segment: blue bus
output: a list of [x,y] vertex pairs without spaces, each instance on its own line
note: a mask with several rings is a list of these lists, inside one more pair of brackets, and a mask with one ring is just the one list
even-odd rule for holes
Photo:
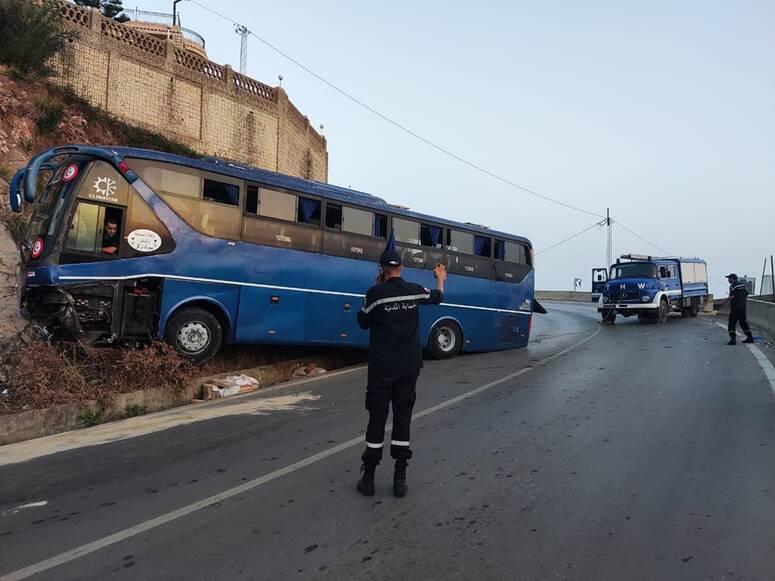
[[528,343],[534,304],[533,249],[529,240],[468,223],[459,223],[413,212],[368,194],[210,158],[194,159],[144,149],[67,145],[41,152],[13,177],[9,194],[12,208],[17,211],[32,203],[32,212],[21,253],[20,286],[22,303],[44,334],[94,343],[164,339],[186,357],[201,362],[215,354],[223,343],[368,346],[368,334],[357,326],[356,313],[376,273],[375,264],[391,232],[406,264],[406,279],[433,286],[432,267],[439,262],[447,266],[449,276],[444,304],[422,310],[422,338],[431,356],[444,359],[465,351],[488,351],[523,347]]

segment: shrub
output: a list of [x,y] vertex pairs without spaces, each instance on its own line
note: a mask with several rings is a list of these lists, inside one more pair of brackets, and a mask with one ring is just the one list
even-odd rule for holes
[[53,134],[64,117],[65,109],[64,105],[60,102],[53,99],[47,98],[38,102],[36,107],[37,113],[36,125],[41,135],[49,135]]
[[147,412],[146,407],[135,404],[125,406],[124,415],[125,418],[135,417],[145,415]]
[[79,415],[79,422],[83,428],[86,428],[98,425],[103,422],[103,415],[101,410],[93,410],[90,408],[84,408]]
[[60,14],[60,4],[54,0],[42,0],[38,2],[32,2],[28,0],[0,0],[0,62],[12,67],[23,76],[49,76],[53,72],[48,64],[51,58],[63,48],[67,42],[77,37],[76,33],[66,28]]

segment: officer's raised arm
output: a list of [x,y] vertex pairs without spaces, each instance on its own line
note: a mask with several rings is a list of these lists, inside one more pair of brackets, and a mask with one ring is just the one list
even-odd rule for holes
[[443,301],[444,285],[446,280],[447,274],[445,265],[438,263],[433,271],[436,282],[437,288],[428,291],[428,298],[419,300],[419,304],[439,304]]

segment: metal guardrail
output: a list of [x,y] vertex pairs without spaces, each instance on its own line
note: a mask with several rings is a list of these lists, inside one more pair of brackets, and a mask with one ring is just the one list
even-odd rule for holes
[[[134,9],[125,9],[124,12],[131,20],[143,22],[148,22],[173,26],[173,14],[141,10],[136,8]],[[180,27],[183,38],[192,42],[206,49],[206,41],[199,33],[184,27]]]

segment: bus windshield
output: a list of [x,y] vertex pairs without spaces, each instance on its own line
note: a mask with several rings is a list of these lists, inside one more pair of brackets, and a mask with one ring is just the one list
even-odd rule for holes
[[64,191],[67,184],[61,177],[66,166],[63,162],[53,173],[49,172],[49,180],[39,179],[38,183],[43,184],[36,195],[36,199],[26,233],[26,239],[29,244],[39,237],[43,238],[54,235],[61,217],[65,201]]
[[655,278],[657,275],[657,271],[655,265],[648,263],[626,263],[624,264],[619,264],[612,267],[612,274],[611,279],[634,278]]

